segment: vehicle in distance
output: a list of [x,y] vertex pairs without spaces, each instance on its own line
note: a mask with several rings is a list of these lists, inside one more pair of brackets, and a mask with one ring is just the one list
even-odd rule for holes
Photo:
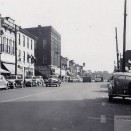
[[102,82],[103,81],[103,77],[96,77],[95,80],[95,82]]
[[30,87],[35,86],[37,85],[37,84],[36,80],[31,76],[27,76],[29,77],[25,77],[25,86],[32,86]]
[[11,76],[7,76],[8,86],[11,88],[15,89],[17,87],[21,87],[21,89],[24,85],[24,83],[21,75],[9,75]]
[[44,80],[42,76],[36,76],[36,80],[38,85],[44,85]]
[[125,97],[131,97],[131,73],[125,72],[116,72],[118,73],[113,73],[112,78],[111,76],[110,81],[108,85],[108,92],[109,100],[110,102],[113,98],[114,97],[123,97],[121,98],[125,99]]
[[48,86],[52,86],[53,85],[57,87],[58,86],[60,86],[61,82],[59,79],[55,78],[49,78],[49,79],[45,81],[46,88]]
[[8,82],[4,76],[2,75],[0,75],[0,88],[8,89],[8,87],[9,89]]

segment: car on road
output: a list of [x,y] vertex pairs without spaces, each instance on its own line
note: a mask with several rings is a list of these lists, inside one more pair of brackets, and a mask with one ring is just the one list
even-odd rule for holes
[[4,76],[2,75],[0,75],[0,88],[8,89],[8,87],[9,89],[8,82]]
[[42,76],[36,76],[36,80],[38,85],[44,85],[44,80]]
[[109,100],[110,102],[113,98],[114,97],[123,97],[121,98],[125,99],[125,97],[131,97],[131,73],[125,72],[116,72],[118,73],[113,73],[112,78],[111,76],[110,81],[108,85],[108,92]]
[[11,76],[7,76],[8,86],[11,88],[15,89],[17,87],[22,87],[20,88],[24,87],[24,82],[21,75],[9,75]]
[[54,78],[49,78],[49,79],[45,81],[46,88],[48,86],[52,86],[53,85],[57,87],[58,85],[59,87],[61,83],[60,79]]
[[25,86],[32,86],[30,87],[34,86],[37,86],[37,83],[35,78],[31,76],[27,76],[26,78],[25,76]]

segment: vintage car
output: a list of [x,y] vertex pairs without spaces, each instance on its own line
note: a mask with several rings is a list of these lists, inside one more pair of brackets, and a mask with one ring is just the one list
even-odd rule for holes
[[36,76],[36,80],[38,85],[41,86],[39,85],[44,85],[44,80],[42,76]]
[[57,87],[58,85],[59,87],[61,83],[60,79],[54,78],[49,78],[49,79],[45,81],[46,88],[48,86],[52,86],[53,85]]
[[0,88],[8,89],[8,87],[9,89],[8,82],[4,76],[2,75],[0,75]]
[[37,84],[36,80],[34,76],[29,76],[25,77],[25,86],[32,86],[30,87],[34,86],[37,86]]
[[21,75],[9,75],[11,76],[7,76],[8,86],[11,88],[15,89],[17,87],[22,87],[20,88],[24,87],[24,83]]
[[108,92],[109,100],[110,102],[113,98],[114,97],[123,97],[121,98],[125,99],[125,97],[131,97],[131,73],[125,72],[116,72],[118,73],[113,73],[113,74],[110,79],[110,81],[108,85]]

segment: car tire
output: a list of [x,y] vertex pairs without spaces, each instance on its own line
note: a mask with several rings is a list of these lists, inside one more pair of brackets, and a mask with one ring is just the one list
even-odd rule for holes
[[58,86],[56,83],[56,88]]
[[13,89],[16,89],[16,83],[13,84]]
[[31,83],[30,87],[34,86],[33,85],[33,83]]
[[48,85],[45,86],[48,87]]
[[112,102],[113,98],[112,96],[109,96],[109,102]]

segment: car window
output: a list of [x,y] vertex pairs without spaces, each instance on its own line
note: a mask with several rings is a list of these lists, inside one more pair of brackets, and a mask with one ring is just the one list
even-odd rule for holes
[[36,79],[36,77],[33,77],[31,78]]
[[131,76],[126,76],[126,79],[131,80]]
[[16,79],[16,76],[8,76],[7,79]]
[[0,80],[3,80],[3,76],[0,76]]
[[117,77],[120,79],[125,79],[125,75],[121,75]]

